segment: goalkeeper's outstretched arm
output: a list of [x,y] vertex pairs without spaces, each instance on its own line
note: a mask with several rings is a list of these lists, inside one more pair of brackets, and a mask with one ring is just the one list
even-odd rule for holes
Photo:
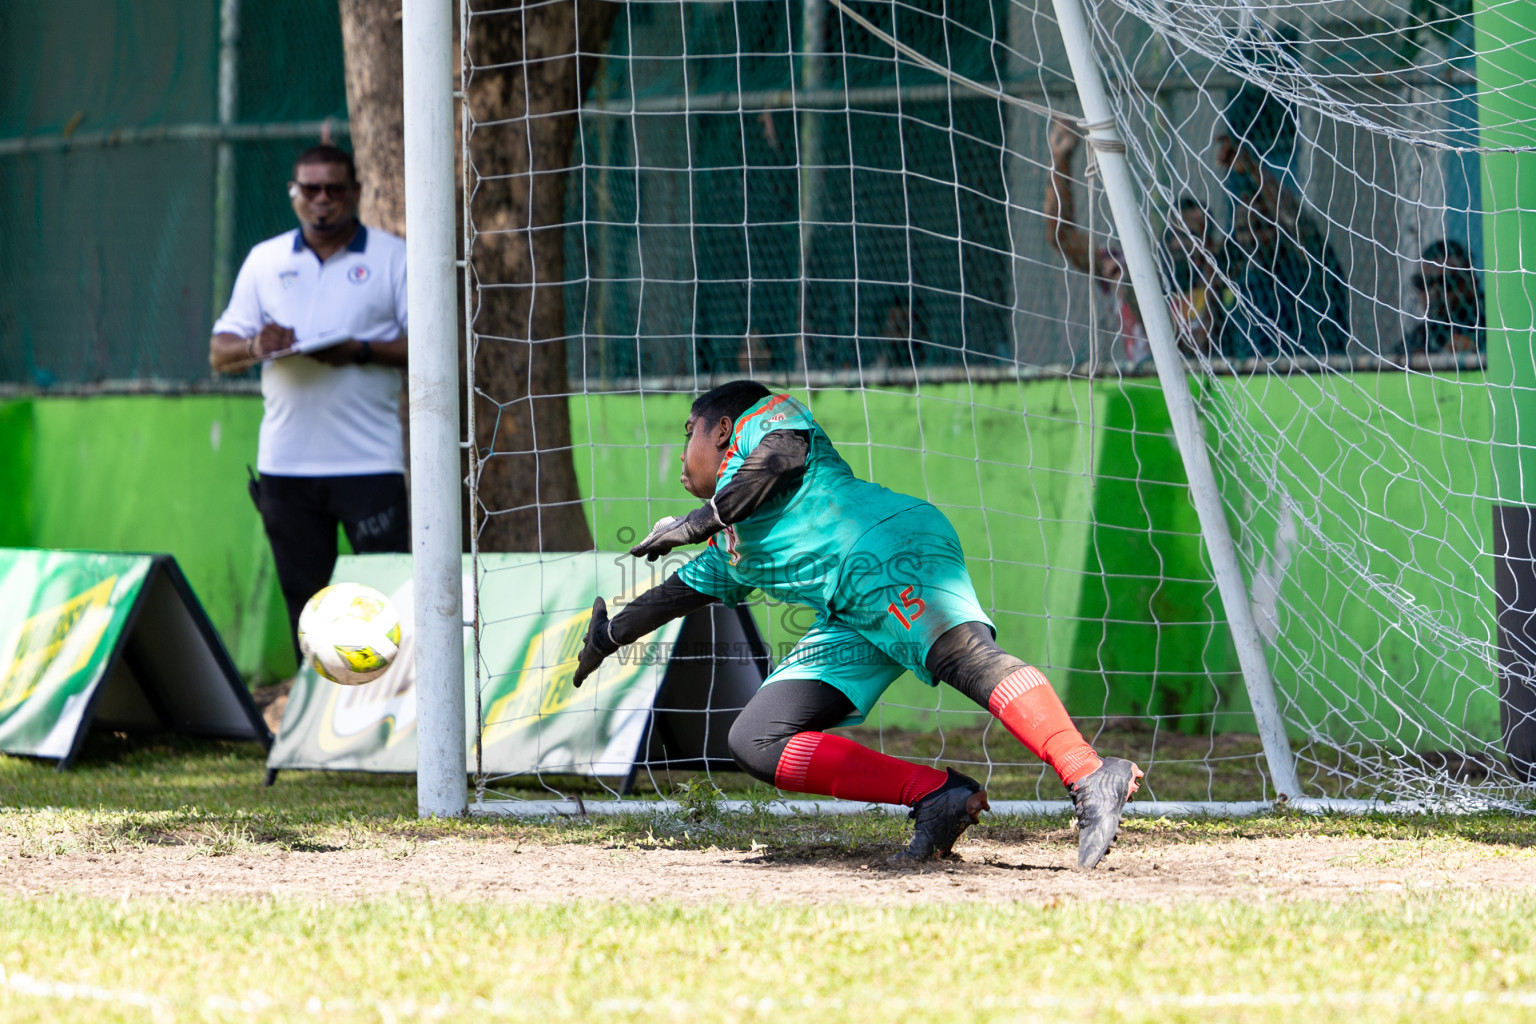
[[1045,193],[1042,209],[1048,243],[1066,259],[1070,265],[1085,273],[1093,274],[1093,244],[1089,234],[1075,223],[1075,206],[1070,175],[1071,158],[1079,143],[1079,136],[1075,128],[1064,120],[1056,119],[1051,122],[1048,140],[1052,160],[1049,183]]
[[[657,523],[648,536],[629,551],[632,556],[646,556],[652,561],[677,547],[706,540],[724,528],[747,518],[766,502],[797,488],[805,474],[811,439],[809,430],[777,430],[769,432],[743,460],[728,484],[713,493],[691,488],[693,494],[710,499],[687,516],[670,517]],[[579,687],[607,656],[670,621],[719,600],[695,590],[674,573],[662,584],[636,599],[611,621],[602,597],[595,600],[591,619],[572,684]],[[722,420],[723,437],[730,436],[731,419]]]
[[767,434],[744,460],[729,483],[712,495],[706,503],[686,516],[669,517],[656,523],[651,532],[629,551],[635,557],[645,556],[652,561],[678,547],[706,540],[725,527],[745,520],[764,503],[797,487],[805,473],[810,444],[810,431],[776,430]]
[[598,597],[594,603],[590,624],[572,681],[579,688],[608,655],[648,634],[667,622],[681,617],[717,601],[716,597],[699,592],[683,581],[677,573],[673,573],[666,581],[632,601],[615,618],[609,619],[604,598]]

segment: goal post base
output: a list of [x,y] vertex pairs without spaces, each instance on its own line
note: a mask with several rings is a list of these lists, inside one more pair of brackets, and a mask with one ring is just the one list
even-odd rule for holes
[[[1230,818],[1250,817],[1282,811],[1294,811],[1313,815],[1352,814],[1411,815],[1437,813],[1474,813],[1478,808],[1421,801],[1387,801],[1300,798],[1286,801],[1133,801],[1126,809],[1126,817],[1197,817]],[[687,809],[677,800],[533,800],[477,801],[468,806],[471,816],[526,818],[681,814]],[[716,805],[721,814],[765,813],[780,817],[873,814],[906,815],[911,809],[903,805],[837,800],[783,799],[761,802],[725,799]],[[1033,817],[1048,817],[1070,814],[1073,806],[1069,800],[1018,800],[991,802],[993,815]]]

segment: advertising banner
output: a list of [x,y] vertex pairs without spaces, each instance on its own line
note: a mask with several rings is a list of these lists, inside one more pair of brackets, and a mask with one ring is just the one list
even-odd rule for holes
[[[613,612],[650,584],[631,584],[626,576],[633,559],[621,552],[587,552],[565,555],[481,554],[478,590],[482,628],[465,628],[467,771],[497,775],[540,772],[630,778],[640,765],[695,766],[730,762],[724,742],[731,722],[768,672],[767,651],[746,611],[713,607],[669,624],[613,656],[579,690],[570,684],[596,595],[603,594]],[[270,771],[297,768],[414,773],[417,764],[411,561],[409,555],[367,555],[340,558],[332,581],[365,583],[390,596],[400,616],[402,641],[399,655],[383,677],[360,686],[338,686],[305,665],[295,681],[268,764]],[[467,555],[464,563],[465,609],[473,608],[474,567]]]
[[72,762],[90,727],[132,732],[172,732],[208,738],[247,739],[270,745],[271,736],[226,652],[172,556],[12,549],[0,549],[0,752]]

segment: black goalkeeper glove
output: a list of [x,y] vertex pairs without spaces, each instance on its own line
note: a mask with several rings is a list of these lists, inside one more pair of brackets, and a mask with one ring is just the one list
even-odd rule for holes
[[650,533],[629,551],[632,556],[639,557],[643,555],[652,562],[677,547],[702,542],[725,527],[712,500],[685,516],[665,517],[657,522]]
[[579,688],[588,677],[597,670],[606,657],[618,650],[620,645],[612,639],[611,626],[604,601],[600,596],[595,599],[588,630],[583,638],[584,646],[578,657],[578,666],[572,678],[573,686]]

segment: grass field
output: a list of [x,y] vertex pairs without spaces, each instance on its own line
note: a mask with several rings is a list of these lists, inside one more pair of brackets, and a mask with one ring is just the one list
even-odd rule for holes
[[991,819],[968,834],[963,864],[913,873],[886,870],[883,859],[903,841],[905,823],[894,818],[788,819],[753,813],[554,820],[417,821],[412,779],[294,772],[265,790],[256,751],[239,746],[180,744],[119,749],[99,744],[84,764],[67,774],[33,761],[0,760],[0,1019],[11,1021],[191,1020],[996,1021],[1491,1021],[1536,1019],[1536,865],[1536,827],[1510,816],[1404,819],[1279,816],[1233,821],[1130,820],[1109,865],[1089,878],[1067,870],[1073,839],[1064,819]]

